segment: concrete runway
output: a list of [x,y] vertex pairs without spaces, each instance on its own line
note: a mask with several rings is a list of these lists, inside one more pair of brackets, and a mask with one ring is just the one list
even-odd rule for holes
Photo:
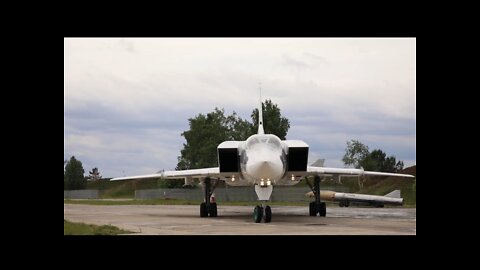
[[112,205],[108,206],[64,204],[64,219],[75,222],[82,222],[90,224],[104,225],[108,224],[140,234],[155,235],[211,235],[215,234],[228,235],[416,235],[416,209],[412,208],[353,208],[327,207],[327,217],[308,217],[308,206],[272,206],[272,223],[254,223],[252,215],[254,207],[246,206],[218,206],[218,217],[212,218],[199,218],[199,206],[187,205]]

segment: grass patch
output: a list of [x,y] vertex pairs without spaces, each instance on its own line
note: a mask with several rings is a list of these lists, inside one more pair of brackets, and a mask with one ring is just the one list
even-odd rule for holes
[[64,235],[115,235],[119,234],[132,233],[132,232],[120,229],[117,227],[109,225],[104,225],[100,226],[82,223],[76,223],[68,221],[64,219]]
[[141,179],[126,181],[111,181],[108,179],[103,179],[87,183],[87,189],[95,189],[100,191],[100,198],[130,198],[134,197],[135,190],[146,189],[154,189],[159,188],[159,179]]
[[132,200],[64,200],[64,204],[76,204],[99,205],[195,205],[200,204],[200,201],[195,201],[171,199],[168,200],[162,199],[136,200],[134,199]]
[[[64,204],[76,204],[99,205],[200,205],[201,201],[195,201],[175,199],[171,199],[167,200],[163,199],[152,199],[150,200],[117,200],[113,201],[107,200],[64,200]],[[224,205],[231,206],[255,206],[261,203],[256,201],[244,202],[227,202],[217,201],[218,204],[222,206]],[[297,202],[268,202],[268,205],[298,206],[308,206],[309,201],[305,201]]]

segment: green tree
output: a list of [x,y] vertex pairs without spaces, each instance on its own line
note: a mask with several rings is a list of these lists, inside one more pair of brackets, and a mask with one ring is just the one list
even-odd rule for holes
[[66,182],[65,167],[68,162],[67,160],[64,160],[64,189],[65,191],[67,187]]
[[217,161],[216,149],[219,144],[224,141],[231,138],[233,131],[229,130],[229,126],[236,125],[230,121],[234,120],[231,117],[228,121],[224,114],[224,109],[220,110],[216,107],[215,110],[207,115],[199,114],[194,118],[188,119],[190,128],[188,131],[184,131],[181,135],[185,137],[186,143],[181,151],[181,155],[178,159],[177,170],[202,168],[218,166]]
[[252,135],[251,131],[253,126],[251,123],[246,120],[244,120],[237,115],[236,112],[232,112],[234,113],[226,118],[226,123],[225,123],[228,131],[227,134],[228,134],[226,140],[232,140],[241,141],[245,140],[250,136]]
[[356,168],[362,168],[365,170],[369,171],[392,172],[396,172],[402,170],[404,165],[402,160],[397,162],[395,156],[387,156],[386,153],[379,149],[376,149],[371,152],[369,152],[368,148],[369,147],[356,140],[352,140],[349,142],[347,142],[346,152],[342,159],[345,165],[352,165]]
[[396,162],[396,158],[393,156],[390,156],[386,157],[384,162],[380,168],[381,171],[386,172],[396,172],[396,166],[395,168]]
[[94,181],[100,180],[102,177],[99,172],[97,167],[96,167],[91,170],[93,171],[89,171],[89,177],[88,175],[87,180]]
[[347,142],[347,146],[345,150],[345,154],[342,159],[343,163],[346,165],[352,165],[356,168],[359,168],[363,166],[370,166],[369,164],[370,160],[367,159],[369,152],[368,146],[364,145],[360,141],[356,140],[352,140]]
[[404,165],[403,161],[398,161],[395,166],[395,168],[397,172],[403,170],[404,166]]
[[160,179],[158,183],[159,188],[184,188],[184,180],[182,179]]
[[[286,140],[286,136],[290,127],[290,123],[289,120],[281,115],[281,111],[277,104],[273,104],[271,100],[266,100],[264,104],[262,101],[263,115],[263,125],[265,134],[273,134],[277,136],[282,140]],[[257,133],[258,129],[258,110],[257,108],[253,110],[251,115],[253,123],[251,134]]]
[[72,156],[65,166],[64,179],[65,188],[68,190],[84,189],[86,186],[86,180],[84,176],[84,171],[83,167],[82,162],[78,160],[73,156]]
[[372,171],[385,171],[386,165],[386,154],[382,151],[378,149],[376,149],[371,152],[361,161],[360,162],[361,167],[365,170]]
[[369,154],[365,160],[361,162],[362,166],[365,170],[375,171],[388,172],[396,172],[403,169],[403,161],[396,162],[396,158],[393,156],[387,156],[383,151],[379,149],[375,149]]

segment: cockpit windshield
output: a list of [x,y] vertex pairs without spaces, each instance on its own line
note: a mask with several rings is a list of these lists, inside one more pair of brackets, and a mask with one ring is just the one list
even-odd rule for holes
[[265,143],[268,145],[270,145],[276,148],[280,148],[281,144],[281,143],[280,139],[276,136],[274,135],[269,134],[265,135],[254,135],[247,139],[246,146],[247,148],[251,148],[255,146],[257,144],[261,142],[261,143]]

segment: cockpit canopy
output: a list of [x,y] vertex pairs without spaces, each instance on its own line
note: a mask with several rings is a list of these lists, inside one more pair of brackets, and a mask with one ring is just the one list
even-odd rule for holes
[[276,136],[272,134],[263,134],[261,135],[253,135],[248,138],[246,142],[246,149],[250,149],[260,142],[265,143],[275,148],[281,148],[281,140]]

